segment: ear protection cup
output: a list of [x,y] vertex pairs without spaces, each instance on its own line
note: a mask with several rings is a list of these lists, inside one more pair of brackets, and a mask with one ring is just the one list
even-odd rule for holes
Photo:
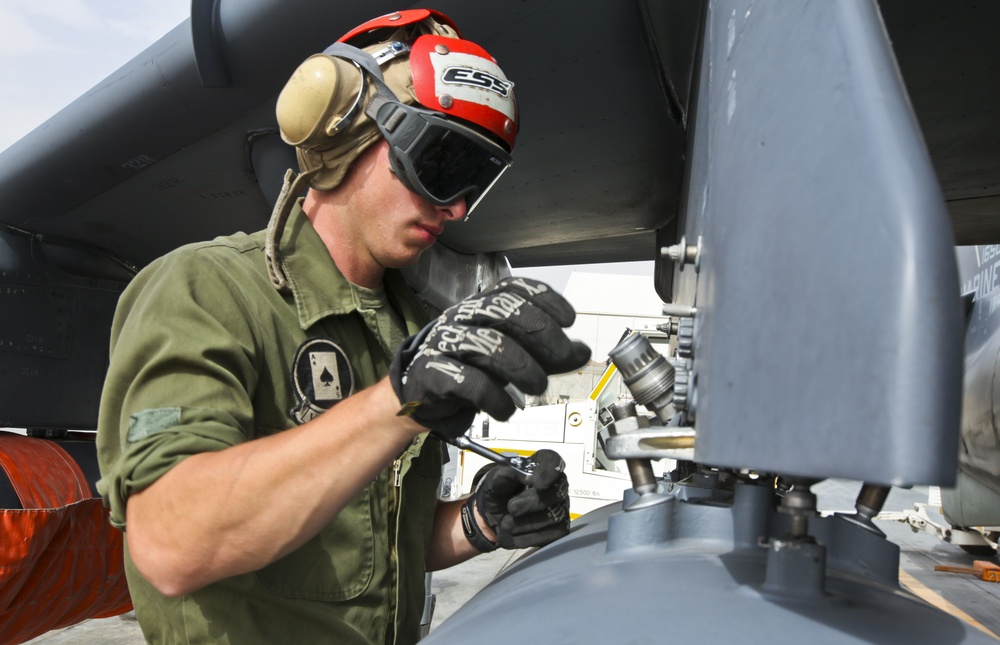
[[276,115],[282,138],[289,144],[312,150],[328,149],[336,135],[350,127],[351,112],[357,113],[361,99],[362,73],[354,64],[343,59],[321,54],[310,57],[297,68],[278,97],[276,108]]

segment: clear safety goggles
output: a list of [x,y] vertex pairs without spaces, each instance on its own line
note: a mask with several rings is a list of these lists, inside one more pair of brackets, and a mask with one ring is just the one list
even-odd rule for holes
[[381,105],[375,122],[389,145],[390,164],[394,173],[407,187],[437,206],[446,206],[461,198],[465,198],[467,217],[512,163],[511,156],[502,148],[474,130],[446,118],[433,111],[415,107],[394,101]]

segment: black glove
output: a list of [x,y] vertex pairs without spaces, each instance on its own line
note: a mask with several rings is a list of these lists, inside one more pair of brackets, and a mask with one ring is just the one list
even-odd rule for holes
[[573,324],[575,312],[566,300],[544,283],[525,278],[506,278],[488,290],[452,306],[417,334],[404,341],[397,350],[390,367],[389,377],[395,392],[402,404],[401,414],[409,414],[421,424],[449,440],[466,432],[479,409],[499,420],[505,420],[515,411],[514,403],[503,387],[509,382],[527,394],[541,394],[547,388],[547,376],[580,368],[590,358],[590,349],[582,342],[569,340],[561,328]]
[[[472,503],[496,536],[496,546],[507,549],[544,546],[569,533],[569,507],[568,484],[563,461],[556,452],[547,449],[536,452],[532,457],[538,464],[530,478],[508,466],[496,466],[485,475],[473,496],[467,501],[463,510],[463,520],[471,515]],[[492,550],[483,535],[469,535],[471,527],[465,526],[466,535],[471,543],[482,551]]]

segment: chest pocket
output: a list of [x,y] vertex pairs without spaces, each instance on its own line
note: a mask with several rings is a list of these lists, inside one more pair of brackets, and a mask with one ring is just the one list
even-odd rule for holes
[[356,598],[367,590],[373,578],[375,549],[371,510],[372,504],[370,487],[366,487],[317,535],[293,552],[258,571],[256,576],[261,585],[273,593],[288,598],[319,601],[344,601]]

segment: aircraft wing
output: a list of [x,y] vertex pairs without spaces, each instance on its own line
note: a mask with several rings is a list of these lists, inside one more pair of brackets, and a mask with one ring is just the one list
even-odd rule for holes
[[[276,134],[274,98],[296,66],[368,16],[397,9],[398,4],[252,0],[238,3],[221,2],[215,28],[196,10],[191,18],[0,156],[0,221],[30,233],[67,238],[99,247],[139,267],[181,244],[239,230],[257,230],[265,225],[270,209],[260,192],[276,193],[283,170],[295,160]],[[629,3],[601,2],[581,8],[567,1],[537,4],[444,2],[438,6],[496,56],[515,83],[524,119],[514,166],[473,219],[445,235],[444,243],[461,252],[507,251],[514,265],[622,260],[654,257],[653,232],[677,212],[685,135],[678,106],[671,109],[667,89],[685,94],[693,63],[691,52],[698,27],[698,7],[677,4],[681,20],[670,22],[689,49],[669,61],[652,53],[655,39],[642,15],[649,9]],[[608,34],[590,33],[599,24]]]
[[[275,134],[274,98],[295,65],[368,16],[399,8],[390,2],[366,3],[248,0],[241,2],[194,2],[192,17],[0,156],[0,222],[29,233],[77,241],[104,250],[138,268],[178,245],[240,230],[257,230],[265,225],[270,206],[260,195],[276,193],[282,168],[295,162]],[[677,216],[683,175],[690,88],[702,11],[700,2],[497,2],[437,2],[437,6],[492,52],[514,81],[524,118],[513,168],[469,223],[451,228],[442,241],[460,252],[505,251],[514,266],[650,259],[656,254],[655,231]],[[1000,58],[1000,42],[988,31],[1000,12],[992,3],[881,2],[879,4],[961,243],[1000,241],[1000,225],[989,215],[1000,203],[1000,121],[993,110],[998,92],[990,67]]]

